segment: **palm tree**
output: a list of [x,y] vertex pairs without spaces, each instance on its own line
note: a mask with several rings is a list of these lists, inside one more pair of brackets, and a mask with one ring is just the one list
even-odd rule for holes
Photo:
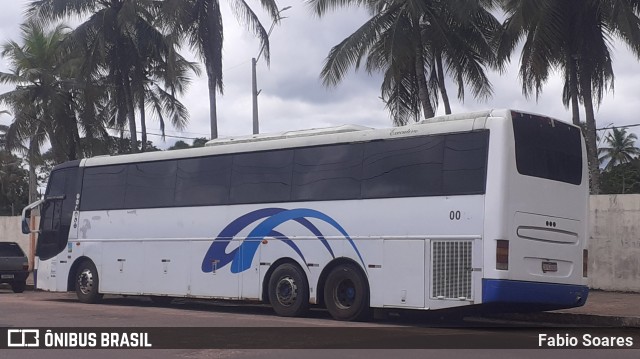
[[600,105],[604,92],[613,87],[614,76],[610,50],[610,39],[615,38],[620,39],[632,49],[636,56],[640,57],[640,3],[635,0],[567,0],[563,1],[543,0],[533,2],[524,0],[503,0],[502,5],[507,14],[504,24],[504,31],[500,39],[499,60],[506,61],[523,37],[525,39],[521,57],[520,74],[522,81],[524,94],[528,96],[534,93],[538,96],[547,80],[551,71],[558,69],[564,73],[563,102],[567,107],[571,103],[574,124],[579,124],[578,105],[581,101],[584,105],[586,118],[586,130],[585,135],[589,164],[591,192],[597,194],[599,190],[599,175],[594,105]]
[[431,61],[431,75],[430,82],[434,91],[439,90],[446,114],[451,114],[451,107],[445,84],[445,76],[450,75],[457,85],[459,100],[464,101],[465,85],[470,86],[474,97],[478,99],[486,99],[492,95],[492,86],[484,71],[487,66],[496,67],[497,63],[495,57],[493,42],[493,38],[501,27],[500,23],[490,11],[494,9],[494,2],[490,0],[482,0],[477,2],[461,1],[451,1],[439,4],[439,11],[432,20],[422,24],[425,42],[425,48]]
[[[190,46],[204,62],[208,79],[210,114],[211,140],[218,137],[216,107],[216,93],[223,94],[222,52],[223,44],[223,24],[218,0],[166,0],[162,2],[164,18],[168,27],[176,29],[185,36]],[[244,0],[234,0],[229,2],[238,20],[259,38],[261,47],[264,51],[265,60],[269,62],[270,55],[269,50],[268,34],[254,12]],[[277,5],[275,0],[260,0],[260,4],[268,13],[274,23],[278,23],[280,19]]]
[[603,170],[607,171],[611,170],[614,166],[631,162],[636,157],[640,154],[640,149],[635,144],[637,140],[637,136],[632,133],[627,133],[626,129],[613,128],[611,132],[606,135],[605,140],[606,147],[602,147],[598,149],[599,158],[602,163],[609,161]]
[[78,26],[71,34],[74,46],[84,49],[85,60],[82,67],[84,76],[95,78],[106,75],[106,83],[111,89],[110,100],[115,106],[115,122],[118,128],[123,129],[126,123],[129,129],[132,153],[138,151],[135,112],[135,91],[140,85],[136,83],[136,68],[143,69],[149,64],[145,61],[160,63],[167,60],[175,50],[176,43],[166,41],[169,37],[164,35],[156,24],[160,3],[152,0],[118,0],[104,1],[82,0],[69,1],[63,0],[35,0],[30,3],[27,13],[31,18],[46,22],[56,21],[71,16],[89,16],[86,21]]
[[[174,45],[170,47],[166,56],[159,54],[155,57],[162,61],[148,61],[155,56],[139,59],[133,72],[134,95],[140,116],[142,152],[147,150],[146,109],[149,108],[158,120],[162,135],[165,135],[165,118],[168,118],[173,127],[182,131],[187,125],[189,118],[189,114],[185,106],[179,101],[178,96],[184,94],[191,80],[188,75],[189,70],[199,76],[200,70],[196,63],[188,61],[177,52]],[[166,37],[165,43],[170,44],[175,42],[175,35],[171,34]],[[154,51],[154,47],[147,50]]]
[[6,129],[4,137],[4,145],[7,150],[25,153],[29,169],[29,202],[35,201],[37,189],[36,167],[41,163],[41,148],[48,141],[51,145],[51,152],[56,163],[79,158],[85,150],[81,144],[79,130],[81,129],[86,138],[97,138],[106,132],[99,116],[90,115],[96,111],[90,89],[94,86],[74,78],[77,69],[75,53],[64,45],[69,31],[67,27],[59,24],[49,31],[45,31],[41,26],[32,21],[22,25],[22,46],[13,40],[2,45],[2,56],[9,59],[11,72],[0,73],[0,83],[15,85],[16,89],[0,94],[0,102],[10,108],[14,116],[12,123]]
[[405,124],[411,119],[417,119],[421,112],[425,118],[433,117],[438,101],[437,91],[441,93],[447,114],[451,112],[444,80],[446,74],[452,75],[457,83],[459,98],[464,98],[464,82],[472,84],[474,96],[485,97],[490,95],[491,87],[483,69],[485,65],[492,64],[494,57],[490,39],[492,30],[498,28],[498,22],[483,6],[492,6],[493,2],[488,0],[474,1],[445,1],[395,0],[379,2],[368,2],[333,0],[310,0],[315,12],[320,16],[332,9],[353,5],[362,6],[371,13],[372,17],[353,33],[332,49],[327,57],[321,76],[325,85],[334,86],[341,82],[348,70],[360,67],[363,57],[367,56],[366,68],[369,73],[383,71],[382,96],[396,125]]
[[[25,150],[34,155],[39,154],[39,149],[48,139],[58,162],[77,158],[80,151],[78,125],[73,99],[70,95],[69,88],[74,86],[73,80],[67,76],[70,71],[69,53],[65,51],[61,45],[68,33],[68,28],[60,24],[49,32],[32,22],[21,25],[23,45],[11,40],[2,46],[2,56],[10,60],[11,72],[0,72],[0,83],[15,85],[15,89],[0,95],[0,101],[12,110],[14,118],[6,133],[6,145],[11,150]],[[29,142],[29,148],[24,147],[24,142]]]

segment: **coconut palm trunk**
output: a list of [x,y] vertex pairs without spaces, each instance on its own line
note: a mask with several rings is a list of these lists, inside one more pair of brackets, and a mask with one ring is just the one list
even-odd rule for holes
[[439,89],[445,109],[445,114],[450,114],[452,113],[449,99],[445,83],[443,66],[442,55],[439,51],[435,56],[437,73],[436,75]]
[[123,84],[125,96],[126,108],[126,116],[129,127],[131,146],[131,153],[138,153],[137,138],[137,133],[135,117],[135,110],[131,88],[131,84],[129,81],[129,76],[123,76]]
[[219,17],[219,10],[213,0],[209,0],[206,5],[207,9],[206,19],[209,32],[212,32],[210,42],[204,50],[205,55],[204,58],[208,79],[210,117],[210,123],[211,139],[215,139],[218,137],[217,120],[217,110],[216,91],[222,88],[222,81],[221,77],[222,69],[222,61],[221,57],[222,45],[222,34],[221,25]]
[[210,117],[211,139],[215,139],[218,137],[217,122],[217,114],[216,91],[216,81],[215,74],[210,69],[207,64],[207,74],[209,78],[208,82],[209,94]]
[[35,163],[37,154],[36,153],[38,150],[36,146],[35,142],[32,138],[29,143],[28,153],[27,157],[29,170],[29,203],[34,203],[37,199],[37,182],[36,167]]
[[584,104],[586,121],[586,134],[585,138],[586,142],[588,160],[590,183],[590,190],[591,194],[599,194],[600,190],[600,178],[599,163],[597,153],[597,147],[596,126],[594,108],[592,96],[591,83],[590,76],[584,76],[581,87]]
[[569,65],[568,72],[569,70],[569,84],[570,98],[572,110],[572,123],[578,126],[580,125],[579,104],[579,98],[578,81],[576,61],[571,57],[574,55],[569,55],[569,58],[567,62]]
[[146,121],[146,117],[144,99],[141,99],[138,105],[139,109],[140,116],[141,134],[141,150],[142,152],[146,152],[147,146],[147,136]]
[[[423,110],[423,114],[425,119],[431,118],[435,116],[435,112],[431,104],[425,71],[425,64],[422,46],[415,46],[415,68],[418,87],[418,97]],[[418,19],[414,19],[415,26],[414,27],[414,34],[416,39],[420,39],[417,44],[422,44],[420,29],[418,25]]]

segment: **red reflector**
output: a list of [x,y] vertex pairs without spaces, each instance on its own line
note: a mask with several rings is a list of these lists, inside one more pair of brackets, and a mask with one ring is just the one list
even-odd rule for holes
[[508,270],[509,264],[509,240],[496,240],[496,270]]
[[585,249],[583,251],[583,277],[587,277],[588,275],[588,251],[589,250]]

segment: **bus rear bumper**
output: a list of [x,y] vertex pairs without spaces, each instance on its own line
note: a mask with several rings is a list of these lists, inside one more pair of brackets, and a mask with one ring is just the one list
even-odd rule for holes
[[497,304],[508,307],[503,309],[514,309],[520,311],[528,311],[551,310],[583,306],[587,299],[589,291],[588,286],[537,282],[489,279],[483,279],[482,290],[482,300],[485,305]]

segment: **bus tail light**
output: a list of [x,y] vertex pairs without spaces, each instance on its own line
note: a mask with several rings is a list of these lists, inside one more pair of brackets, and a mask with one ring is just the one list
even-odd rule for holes
[[587,249],[583,249],[583,277],[587,277],[588,275],[588,251]]
[[496,240],[496,270],[508,270],[509,264],[509,240]]
[[23,262],[23,265],[22,266],[24,271],[27,271],[29,268],[29,263],[27,262]]

